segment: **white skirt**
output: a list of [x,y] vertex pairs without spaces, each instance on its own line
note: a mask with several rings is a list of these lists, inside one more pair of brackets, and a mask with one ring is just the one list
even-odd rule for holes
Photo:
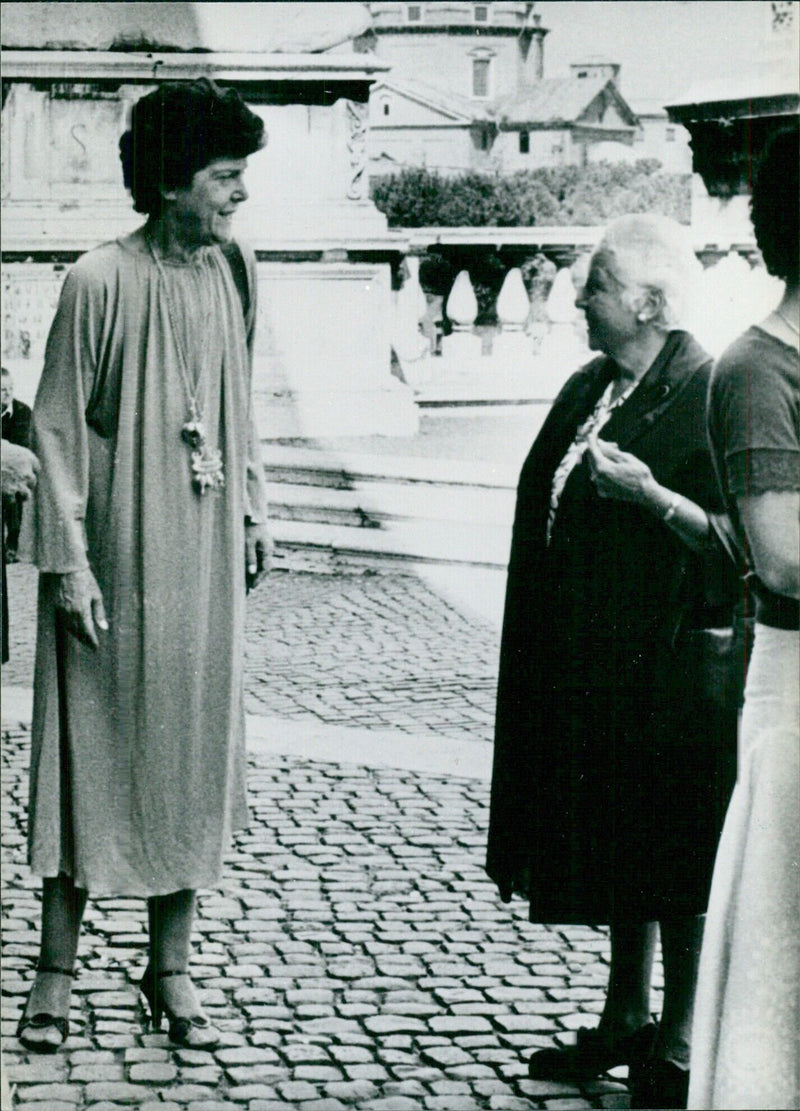
[[737,783],[730,803],[717,854],[701,956],[693,1031],[689,1107],[696,1109],[800,1109],[800,634],[757,624],[740,731]]

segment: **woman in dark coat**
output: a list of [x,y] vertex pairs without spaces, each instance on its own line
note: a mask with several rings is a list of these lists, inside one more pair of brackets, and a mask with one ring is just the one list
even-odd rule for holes
[[[531,1077],[584,1081],[620,1064],[632,1065],[632,1106],[684,1107],[696,966],[716,842],[735,773],[737,665],[731,653],[732,575],[726,571],[709,514],[720,507],[705,433],[705,403],[711,360],[678,322],[697,264],[680,226],[662,217],[631,216],[612,223],[595,252],[578,304],[586,313],[590,346],[603,354],[570,378],[559,395],[521,471],[513,537],[501,652],[487,870],[507,902],[515,892],[528,897],[532,922],[611,924],[611,972],[605,1007],[597,1031],[579,1030],[577,1045],[535,1052],[529,1065]],[[658,1029],[651,1024],[648,996],[658,922],[665,973],[664,1009]],[[656,1084],[659,1102],[637,1103]]]

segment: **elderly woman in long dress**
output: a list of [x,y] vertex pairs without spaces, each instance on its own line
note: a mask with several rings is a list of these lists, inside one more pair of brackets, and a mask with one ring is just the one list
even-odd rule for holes
[[798,349],[800,306],[798,211],[798,130],[797,126],[774,137],[758,169],[752,195],[752,221],[767,270],[786,283],[782,302],[759,326],[750,328],[723,354],[713,372],[709,400],[710,440],[729,514],[746,557],[748,589],[755,602],[755,644],[745,687],[736,785],[725,822],[714,872],[701,960],[691,1072],[690,1105],[698,1109],[795,1109],[800,1107],[800,672],[800,360]]
[[[680,324],[698,265],[682,228],[663,217],[629,216],[610,224],[594,253],[578,304],[585,312],[590,347],[602,354],[565,383],[521,471],[511,553],[501,651],[487,869],[506,901],[516,892],[528,898],[532,922],[611,924],[611,964],[608,992],[598,1028],[578,1030],[577,1043],[535,1052],[528,1063],[532,1078],[580,1082],[627,1063],[634,1107],[685,1107],[694,984],[714,851],[734,775],[737,670],[731,628],[735,578],[726,572],[708,513],[720,507],[705,431],[705,399],[712,361]],[[659,923],[665,976],[664,1010],[657,1028],[651,1022],[649,985]]]
[[264,144],[262,121],[235,94],[204,80],[190,85],[164,85],[138,102],[119,147],[136,209],[149,217],[138,231],[86,253],[67,275],[49,338],[33,418],[35,449],[42,462],[36,525],[36,558],[41,572],[30,780],[29,857],[32,870],[44,878],[41,945],[37,974],[17,1031],[21,1043],[34,1052],[54,1052],[67,1038],[71,982],[86,894],[142,896],[148,900],[151,954],[141,986],[157,1028],[166,1013],[172,1041],[192,1048],[213,1045],[219,1036],[200,1009],[187,968],[196,888],[217,886],[231,831],[246,825],[242,660],[246,577],[254,584],[268,555],[265,490],[250,402],[250,362],[255,305],[254,258],[230,242],[230,218],[247,196],[242,177],[248,156]]

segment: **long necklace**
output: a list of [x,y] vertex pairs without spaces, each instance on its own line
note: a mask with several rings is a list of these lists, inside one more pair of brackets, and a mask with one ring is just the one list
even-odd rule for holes
[[224,487],[225,482],[223,461],[221,449],[209,447],[203,416],[203,411],[199,397],[205,375],[199,372],[197,381],[193,389],[181,335],[177,327],[166,275],[151,238],[147,235],[148,246],[162,281],[170,324],[178,356],[178,365],[189,405],[189,417],[181,429],[181,438],[191,449],[192,488],[201,496],[208,490],[217,491]]
[[778,309],[774,310],[778,317],[796,334],[800,337],[800,327],[788,318]]

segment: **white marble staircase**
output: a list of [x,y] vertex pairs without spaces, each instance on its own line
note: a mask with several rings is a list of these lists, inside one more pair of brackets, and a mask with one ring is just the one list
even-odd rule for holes
[[490,568],[505,568],[508,558],[517,469],[489,463],[341,454],[330,451],[265,443],[263,451],[278,564],[285,561],[295,567],[304,565],[373,564],[389,561],[416,564],[461,565]]

